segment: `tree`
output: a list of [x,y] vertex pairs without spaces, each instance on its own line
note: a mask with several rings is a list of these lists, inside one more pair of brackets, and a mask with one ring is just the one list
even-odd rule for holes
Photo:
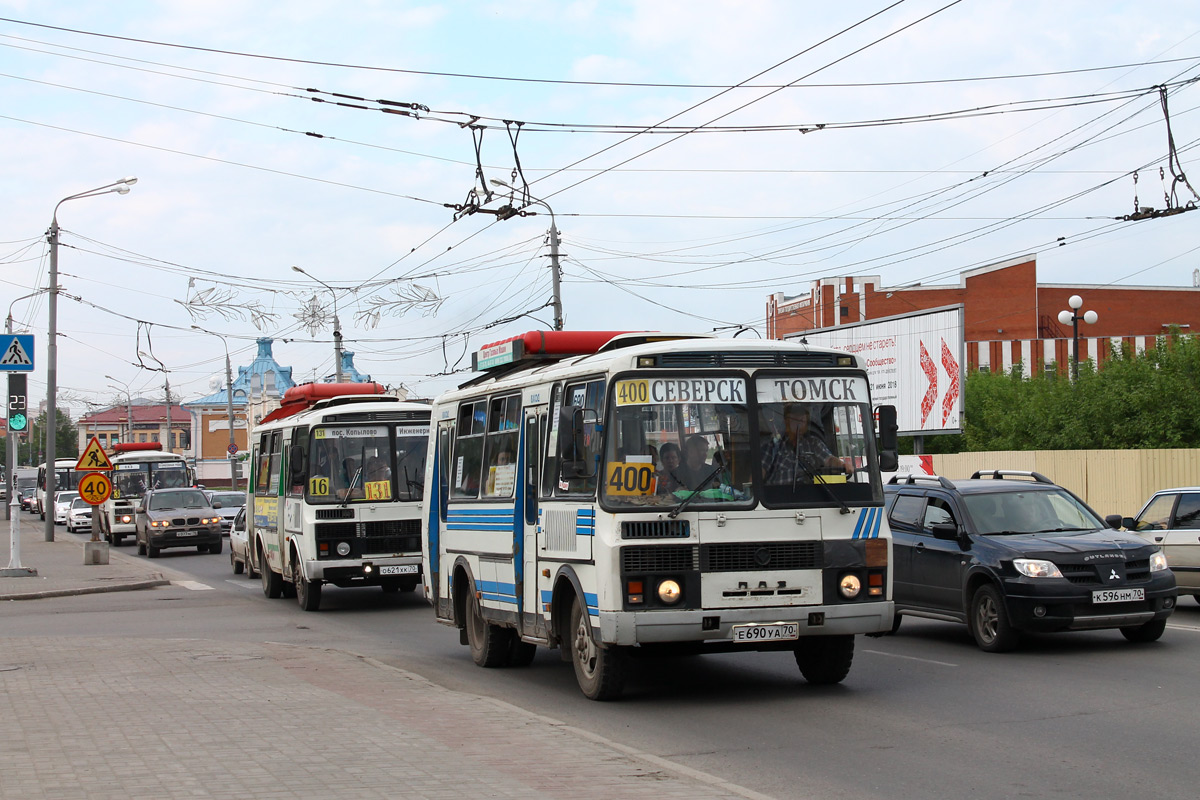
[[961,437],[931,437],[928,441],[939,445],[937,452],[993,450],[1072,449],[1127,449],[1200,447],[1200,339],[1177,332],[1159,338],[1157,346],[1140,353],[1118,347],[1100,371],[1089,361],[1080,364],[1078,379],[1074,382],[1056,372],[1039,369],[1027,378],[1020,363],[1007,373],[976,372],[968,375],[964,390],[964,431]]
[[[55,450],[57,459],[63,459],[68,458],[77,459],[79,454],[77,428],[70,418],[64,414],[61,408],[56,408]],[[29,458],[29,464],[41,464],[45,459],[45,434],[46,414],[44,409],[32,423],[30,429],[30,441],[34,455]]]

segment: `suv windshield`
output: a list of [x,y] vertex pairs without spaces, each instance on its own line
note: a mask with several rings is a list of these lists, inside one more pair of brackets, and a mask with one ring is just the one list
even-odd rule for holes
[[602,494],[607,506],[631,510],[648,506],[677,506],[686,499],[690,508],[720,506],[748,507],[760,500],[769,507],[821,506],[880,501],[883,487],[871,478],[869,433],[873,436],[866,380],[860,376],[759,374],[751,382],[742,376],[650,377],[615,381],[605,429],[607,435]]
[[1062,489],[1000,492],[981,494],[963,494],[962,500],[979,534],[1011,534],[1080,531],[1090,531],[1107,527],[1090,508]]

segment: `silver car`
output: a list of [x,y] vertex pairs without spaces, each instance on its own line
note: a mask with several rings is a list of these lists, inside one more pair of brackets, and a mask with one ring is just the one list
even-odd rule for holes
[[76,497],[71,503],[66,522],[68,532],[90,531],[92,523],[93,506],[81,497]]
[[55,493],[54,497],[53,512],[53,517],[55,524],[66,524],[72,501],[79,497],[78,491],[60,491]]
[[240,509],[246,505],[246,496],[245,492],[205,490],[205,494],[208,498],[210,503],[216,510],[221,519],[221,527],[224,534],[228,535],[234,520]]
[[1122,518],[1122,526],[1150,542],[1160,545],[1167,559],[1168,566],[1175,575],[1179,594],[1192,594],[1200,603],[1200,487],[1181,487],[1161,490],[1152,496],[1135,518]]

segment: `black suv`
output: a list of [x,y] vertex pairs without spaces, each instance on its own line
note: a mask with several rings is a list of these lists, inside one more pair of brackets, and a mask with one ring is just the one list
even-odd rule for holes
[[1130,533],[1114,530],[1079,498],[1037,472],[977,471],[968,481],[926,476],[896,476],[885,487],[885,503],[893,538],[895,630],[902,614],[966,623],[982,651],[999,652],[1014,648],[1022,631],[1040,632],[1118,628],[1129,641],[1148,642],[1159,639],[1176,602],[1176,582],[1159,547]]

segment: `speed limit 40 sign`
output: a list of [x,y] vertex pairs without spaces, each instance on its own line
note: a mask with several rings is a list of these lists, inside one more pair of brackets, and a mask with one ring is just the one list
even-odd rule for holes
[[104,473],[92,472],[87,474],[79,481],[77,489],[81,498],[91,505],[96,506],[102,504],[110,497],[112,490],[112,485],[110,480]]

